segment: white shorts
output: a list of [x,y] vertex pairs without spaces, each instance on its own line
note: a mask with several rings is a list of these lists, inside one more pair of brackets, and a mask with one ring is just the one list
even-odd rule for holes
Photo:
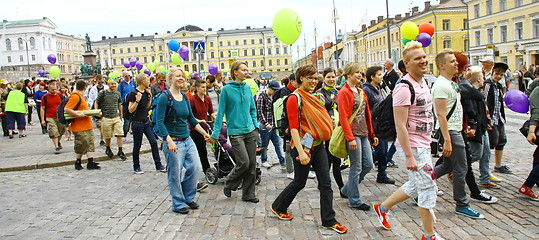
[[[430,168],[433,169],[431,154],[431,148],[412,148],[412,153],[417,163],[418,171],[407,170],[409,179],[402,187],[405,194],[412,198],[418,198],[417,202],[419,207],[427,209],[431,209],[435,207],[436,203],[437,193],[438,189],[435,181],[431,179],[431,175],[422,169],[426,164],[430,165]],[[406,159],[406,158],[401,146],[397,146],[397,151],[401,159]]]

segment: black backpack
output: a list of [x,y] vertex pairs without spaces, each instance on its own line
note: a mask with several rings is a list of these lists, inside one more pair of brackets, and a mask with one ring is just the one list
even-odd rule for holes
[[129,101],[127,101],[128,96],[132,94],[136,94],[136,89],[131,92],[127,94],[124,96],[124,100],[122,106],[123,119],[125,119],[131,121],[136,112],[136,109],[133,113],[129,112],[128,108],[129,104]]
[[76,95],[79,97],[79,100],[76,106],[73,110],[78,110],[82,101],[82,97],[80,95],[76,94],[71,94],[67,97],[63,98],[57,109],[57,118],[59,122],[67,126],[70,123],[75,119],[69,119],[69,120],[65,118],[65,111],[64,109],[68,101],[71,96]]
[[[387,141],[394,141],[397,135],[394,118],[393,107],[393,97],[391,92],[385,99],[378,103],[373,107],[372,114],[372,121],[374,130],[376,137],[382,140]],[[411,105],[413,105],[415,101],[415,91],[412,84],[408,81],[403,79],[400,83],[408,84],[411,94]]]

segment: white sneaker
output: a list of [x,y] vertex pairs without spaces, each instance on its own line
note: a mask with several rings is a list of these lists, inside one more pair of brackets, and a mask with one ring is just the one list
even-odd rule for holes
[[271,168],[272,167],[272,163],[271,165],[268,161],[264,162],[263,161],[262,166],[266,168]]
[[438,190],[437,192],[437,196],[441,196],[445,193],[441,190]]
[[288,178],[293,180],[294,178],[294,172],[290,172],[292,173],[289,173],[285,176]]
[[314,171],[309,171],[308,178],[313,179],[317,176],[316,175]]

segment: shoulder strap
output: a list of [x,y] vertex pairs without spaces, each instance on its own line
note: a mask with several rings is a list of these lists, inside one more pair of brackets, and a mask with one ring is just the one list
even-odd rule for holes
[[455,101],[455,102],[452,107],[449,113],[447,114],[446,119],[447,120],[449,120],[456,108],[457,102],[456,98]]
[[78,96],[79,98],[79,100],[77,104],[73,110],[78,110],[78,108],[79,108],[82,101],[82,96],[80,96],[80,95],[76,93],[71,93]]
[[352,123],[353,120],[358,113],[364,100],[364,91],[361,91],[360,94],[360,100],[359,105],[358,107],[350,117],[349,119],[349,123]]
[[403,79],[401,79],[401,83],[405,83],[409,85],[409,87],[411,94],[411,104],[409,105],[413,105],[415,101],[415,90],[412,83],[410,81]]

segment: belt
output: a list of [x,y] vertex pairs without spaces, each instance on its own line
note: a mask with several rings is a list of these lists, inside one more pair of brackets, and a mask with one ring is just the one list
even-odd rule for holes
[[174,141],[184,141],[188,139],[188,137],[182,138],[172,137],[171,135],[171,139]]

